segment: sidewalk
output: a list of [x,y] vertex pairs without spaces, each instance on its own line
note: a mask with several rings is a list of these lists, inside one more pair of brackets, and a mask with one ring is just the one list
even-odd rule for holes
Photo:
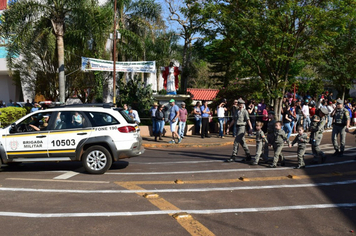
[[[204,147],[225,146],[229,145],[232,146],[235,138],[231,135],[227,135],[224,139],[218,137],[215,133],[210,135],[210,138],[206,138],[202,139],[200,135],[191,135],[185,136],[180,144],[171,144],[167,143],[171,140],[171,136],[166,136],[162,138],[164,139],[158,142],[154,141],[154,137],[144,136],[142,137],[143,141],[143,147],[149,149],[175,148],[197,148]],[[255,144],[255,135],[251,136],[245,135],[245,139],[248,144]],[[291,134],[290,141],[292,141],[297,134]],[[333,132],[329,129],[324,131],[324,133]],[[356,129],[355,125],[354,127],[350,127],[350,131]],[[308,137],[310,134],[308,132]]]
[[[231,135],[226,136],[225,139],[219,138],[217,134],[210,134],[210,138],[206,138],[202,139],[200,135],[191,135],[185,136],[180,144],[171,144],[167,143],[171,140],[171,136],[161,137],[164,139],[159,141],[158,142],[154,141],[154,137],[150,137],[146,136],[142,137],[143,141],[143,147],[149,149],[153,149],[158,148],[156,149],[167,148],[188,148],[205,147],[224,146],[228,145],[232,146],[235,138]],[[255,139],[255,136],[249,137],[247,134],[245,137],[247,143],[254,143]]]

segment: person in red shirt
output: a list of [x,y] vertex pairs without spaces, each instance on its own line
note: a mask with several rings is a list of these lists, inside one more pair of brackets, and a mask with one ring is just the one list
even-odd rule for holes
[[315,114],[316,109],[314,104],[312,105],[311,106],[309,110],[310,116],[311,117],[313,117]]

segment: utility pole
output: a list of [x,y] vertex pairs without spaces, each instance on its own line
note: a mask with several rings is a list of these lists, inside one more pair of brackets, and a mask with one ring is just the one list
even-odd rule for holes
[[116,28],[116,24],[117,4],[117,0],[115,0],[114,7],[114,25],[113,42],[113,103],[115,107],[116,105],[116,39],[117,35]]

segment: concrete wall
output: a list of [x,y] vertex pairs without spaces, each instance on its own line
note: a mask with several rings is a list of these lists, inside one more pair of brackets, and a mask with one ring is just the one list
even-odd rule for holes
[[[140,134],[142,137],[146,137],[153,136],[152,131],[152,126],[139,126],[140,128]],[[186,125],[185,135],[189,136],[190,135],[195,135],[195,128],[193,124],[189,124],[191,125]],[[170,127],[169,125],[165,125],[163,130],[164,136],[171,137],[172,133],[170,131]],[[211,128],[209,125],[209,133],[217,133],[218,131],[218,125],[216,122]],[[178,126],[177,124],[177,128],[178,130]]]

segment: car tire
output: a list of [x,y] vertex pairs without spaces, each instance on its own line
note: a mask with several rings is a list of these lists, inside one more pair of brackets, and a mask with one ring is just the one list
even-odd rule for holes
[[112,158],[110,153],[105,147],[99,146],[92,146],[85,151],[82,157],[82,162],[83,166],[88,173],[95,174],[103,174],[111,167],[112,163]]

